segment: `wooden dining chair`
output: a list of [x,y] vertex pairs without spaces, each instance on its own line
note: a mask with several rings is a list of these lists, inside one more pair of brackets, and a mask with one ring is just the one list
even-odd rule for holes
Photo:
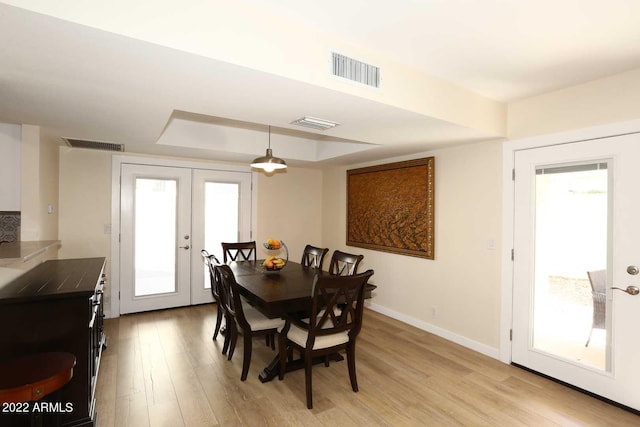
[[[219,284],[215,272],[214,267],[221,264],[215,255],[210,255],[207,250],[201,250],[201,254],[204,260],[204,263],[209,272],[212,296],[217,307],[217,311],[216,322],[212,339],[216,340],[220,330],[222,321],[224,314],[224,308],[221,302],[221,297],[219,291]],[[226,354],[226,345],[223,349],[223,354]]]
[[223,262],[226,264],[232,261],[249,261],[251,260],[256,261],[257,257],[256,245],[256,241],[250,241],[248,242],[237,242],[233,243],[223,242],[221,243],[223,251]]
[[302,256],[301,264],[304,266],[317,269],[322,270],[322,267],[325,255],[328,253],[329,249],[327,248],[321,248],[310,245],[306,245],[304,250]]
[[[374,270],[369,270],[364,273],[347,276],[331,275],[319,273],[314,277],[311,315],[307,322],[292,316],[288,316],[279,336],[279,357],[280,361],[279,380],[284,379],[286,368],[287,359],[290,354],[291,346],[299,350],[304,360],[305,370],[305,383],[307,407],[312,409],[312,367],[314,357],[323,356],[336,353],[341,350],[346,349],[348,370],[352,388],[354,392],[358,391],[355,360],[356,339],[361,329],[363,316],[364,300],[364,289],[370,277],[374,274]],[[339,303],[343,306],[342,310],[336,312],[335,308]]]
[[353,275],[357,273],[358,266],[365,256],[361,255],[356,255],[344,252],[337,250],[335,250],[332,255],[329,268],[329,273],[336,275]]
[[240,295],[240,288],[230,267],[223,264],[214,267],[220,278],[220,288],[227,315],[227,332],[230,340],[228,352],[228,360],[232,359],[238,335],[242,331],[244,348],[243,349],[243,366],[241,376],[242,381],[246,380],[250,364],[252,351],[252,338],[255,336],[273,336],[284,323],[282,319],[278,318],[272,319],[267,317],[257,310],[247,305],[243,304]]

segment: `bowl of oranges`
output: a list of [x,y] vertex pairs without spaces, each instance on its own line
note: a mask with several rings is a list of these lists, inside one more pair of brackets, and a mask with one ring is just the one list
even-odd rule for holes
[[263,245],[266,249],[271,250],[277,250],[281,248],[282,244],[280,240],[276,240],[269,238]]

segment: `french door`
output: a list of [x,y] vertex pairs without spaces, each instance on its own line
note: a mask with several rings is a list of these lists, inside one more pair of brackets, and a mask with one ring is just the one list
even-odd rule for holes
[[191,287],[191,304],[212,302],[211,286],[209,272],[204,269],[203,260],[200,254],[201,249],[205,249],[222,261],[223,256],[220,242],[247,241],[251,239],[251,173],[193,169],[193,189],[192,218],[193,229],[198,231],[193,233],[193,250],[191,260],[192,270]]
[[221,241],[249,240],[250,236],[251,218],[251,173],[131,164],[121,164],[120,310],[121,314],[212,302],[208,272],[204,268],[201,250],[218,255]]
[[[640,299],[638,295],[640,258],[640,203],[637,192],[640,175],[640,135],[633,134],[518,151],[515,155],[514,270],[512,362],[516,363],[640,411],[640,371],[636,365],[640,357],[640,342],[637,331],[640,320]],[[603,291],[598,291],[597,275],[602,275]]]

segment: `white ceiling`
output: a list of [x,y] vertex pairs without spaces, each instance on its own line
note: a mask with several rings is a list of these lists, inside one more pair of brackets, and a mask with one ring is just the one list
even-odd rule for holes
[[280,0],[265,2],[261,0],[245,0],[256,7],[263,7],[287,16],[319,31],[336,35],[355,44],[415,67],[429,74],[438,76],[490,98],[501,101],[512,101],[640,67],[640,3],[636,0],[352,0],[324,0],[321,7],[312,7],[316,2],[309,0]]
[[[246,66],[230,52],[222,59],[196,53],[183,42],[207,25],[217,50],[229,44],[228,34],[214,32],[223,25],[228,4],[223,1],[117,1],[97,3],[75,0],[25,0],[0,3],[0,122],[36,124],[55,136],[124,143],[127,151],[246,162],[265,153],[268,125],[272,125],[271,145],[276,155],[295,165],[319,165],[362,162],[421,152],[438,146],[505,137],[501,133],[453,122],[350,91],[336,90]],[[379,58],[386,58],[428,76],[445,80],[470,92],[504,103],[640,67],[640,2],[636,0],[394,0],[323,0],[235,0],[248,19],[291,23],[289,37],[296,38],[307,32],[329,40],[338,40]],[[289,122],[307,114],[341,123],[331,131],[303,133]],[[178,3],[189,17],[200,16],[200,20],[187,20],[171,14]],[[257,20],[234,33],[234,38],[246,39]],[[294,57],[281,60],[300,67]],[[260,59],[259,50],[251,54]]]

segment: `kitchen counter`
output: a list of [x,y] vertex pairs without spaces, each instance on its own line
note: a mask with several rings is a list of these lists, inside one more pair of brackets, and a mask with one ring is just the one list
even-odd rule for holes
[[60,247],[61,244],[59,240],[47,240],[45,241],[25,241],[6,243],[0,244],[0,267],[4,267],[21,263],[24,263],[34,258],[50,249]]

